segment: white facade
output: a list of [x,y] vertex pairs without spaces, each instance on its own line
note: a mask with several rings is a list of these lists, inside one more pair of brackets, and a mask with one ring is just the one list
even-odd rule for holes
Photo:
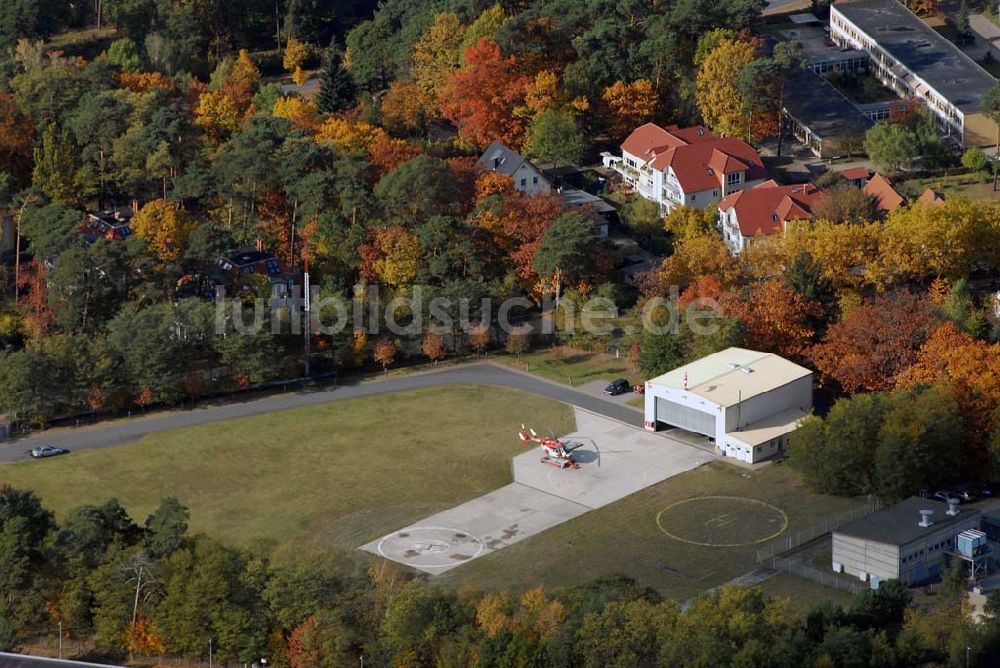
[[742,234],[739,223],[736,211],[736,207],[731,207],[726,211],[719,208],[719,214],[718,223],[724,242],[733,255],[739,255],[745,248],[749,240]]
[[831,39],[838,45],[868,52],[871,58],[871,69],[880,82],[904,99],[922,93],[922,101],[939,119],[945,127],[955,132],[961,137],[963,130],[963,114],[955,105],[935,91],[929,84],[907,68],[884,49],[873,39],[839,12],[835,4],[831,4],[831,14],[830,21]]
[[744,181],[744,172],[736,172],[726,175],[724,182],[717,187],[710,189],[686,192],[680,183],[672,167],[668,165],[664,171],[654,169],[651,164],[624,150],[621,158],[608,155],[604,158],[605,166],[616,170],[621,174],[625,182],[644,198],[658,203],[663,214],[669,213],[674,207],[681,206],[700,209],[715,204],[723,197],[735,191],[762,183],[763,179]]
[[674,370],[647,382],[645,397],[645,427],[653,431],[666,427],[676,427],[704,435],[714,440],[717,453],[752,464],[779,455],[786,449],[788,436],[812,407],[812,372],[778,356],[739,348],[730,348]]
[[513,183],[515,189],[528,195],[547,194],[551,192],[551,185],[541,172],[531,163],[525,160],[511,176]]

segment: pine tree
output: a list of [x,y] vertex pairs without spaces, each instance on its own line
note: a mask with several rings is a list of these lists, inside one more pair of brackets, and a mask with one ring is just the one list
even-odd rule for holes
[[323,112],[332,113],[344,110],[354,105],[356,91],[354,82],[350,74],[344,66],[342,53],[333,41],[332,42],[324,57],[320,73],[320,89],[316,99],[317,107]]

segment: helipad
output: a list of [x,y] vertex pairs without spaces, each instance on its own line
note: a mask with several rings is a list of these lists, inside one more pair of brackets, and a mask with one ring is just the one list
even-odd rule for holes
[[513,460],[514,482],[490,493],[422,520],[364,545],[362,549],[429,573],[441,573],[475,558],[507,546],[599,507],[606,505],[713,459],[711,454],[663,435],[650,433],[577,408],[575,412],[577,431],[564,437],[583,444],[573,453],[580,465],[579,469],[560,469],[540,463],[539,448],[533,448]]

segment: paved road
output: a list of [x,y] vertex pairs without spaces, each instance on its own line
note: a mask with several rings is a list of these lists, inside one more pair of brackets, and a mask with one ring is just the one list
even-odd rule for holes
[[8,653],[0,653],[0,668],[82,668],[98,666],[102,668],[115,668],[110,664],[99,664],[55,659],[25,655]]
[[253,401],[158,413],[139,418],[123,419],[75,429],[69,428],[46,431],[0,445],[0,464],[27,460],[31,449],[40,445],[55,445],[76,452],[120,445],[136,441],[148,434],[183,427],[354,398],[412,389],[458,384],[502,386],[539,394],[635,426],[642,427],[642,414],[637,410],[533,376],[490,363],[477,363],[434,371],[368,381],[320,390],[304,390],[275,395]]

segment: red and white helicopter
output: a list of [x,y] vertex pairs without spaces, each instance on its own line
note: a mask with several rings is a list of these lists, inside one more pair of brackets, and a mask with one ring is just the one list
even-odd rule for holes
[[564,443],[554,437],[541,437],[533,429],[527,428],[522,423],[521,428],[517,435],[523,445],[536,444],[541,446],[543,455],[540,462],[555,466],[562,469],[567,467],[577,469],[579,465],[572,456],[571,452],[583,445],[575,442]]

